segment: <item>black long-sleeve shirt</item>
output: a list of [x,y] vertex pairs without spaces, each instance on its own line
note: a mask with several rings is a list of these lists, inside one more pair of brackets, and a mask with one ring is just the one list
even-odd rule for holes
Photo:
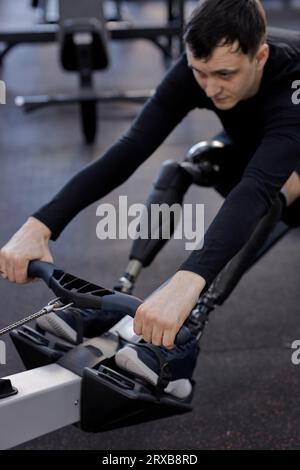
[[32,215],[48,226],[52,232],[52,240],[56,239],[64,228],[81,210],[102,197],[121,184],[151,155],[170,133],[191,110],[197,108],[213,110],[221,121],[225,130],[234,141],[248,147],[248,162],[242,178],[228,196],[205,235],[202,249],[194,250],[180,268],[197,273],[203,277],[209,285],[224,266],[242,247],[250,237],[257,224],[270,207],[274,198],[297,165],[300,160],[300,106],[293,103],[292,96],[295,91],[292,87],[293,82],[300,79],[300,34],[270,28],[268,36],[270,55],[265,67],[259,91],[255,96],[239,103],[232,109],[224,111],[218,109],[199,86],[195,79],[184,54],[167,74],[152,98],[148,101],[127,133],[100,158],[75,175],[50,202]]

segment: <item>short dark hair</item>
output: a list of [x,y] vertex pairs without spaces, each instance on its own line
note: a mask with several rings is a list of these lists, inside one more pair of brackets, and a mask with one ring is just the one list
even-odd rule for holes
[[229,45],[238,41],[239,45],[239,50],[253,58],[263,40],[266,38],[266,15],[263,6],[259,0],[206,0],[194,10],[190,19],[185,27],[184,40],[195,58],[210,58],[215,48],[219,45]]

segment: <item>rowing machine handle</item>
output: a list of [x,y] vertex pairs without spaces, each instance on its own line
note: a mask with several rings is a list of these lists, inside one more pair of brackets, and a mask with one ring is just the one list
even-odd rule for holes
[[[104,288],[81,279],[71,274],[67,273],[53,264],[37,260],[30,262],[28,268],[28,276],[32,278],[41,278],[46,284],[60,299],[65,304],[72,302],[76,307],[87,308],[101,308],[104,312],[108,311],[121,312],[134,318],[137,309],[143,302],[139,298],[116,291]],[[179,331],[176,337],[176,345],[180,345],[186,343],[191,337],[191,333],[187,327],[183,326]]]

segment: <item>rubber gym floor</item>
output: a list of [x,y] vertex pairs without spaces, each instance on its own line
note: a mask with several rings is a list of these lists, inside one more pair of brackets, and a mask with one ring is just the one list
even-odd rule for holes
[[[201,344],[202,349],[195,374],[196,386],[193,413],[100,434],[87,434],[72,425],[17,447],[22,449],[300,449],[300,367],[291,363],[291,343],[300,338],[299,228],[287,234],[241,281],[226,303],[212,314]],[[77,91],[77,77],[61,70],[58,61],[56,45],[21,45],[9,53],[0,72],[7,85],[7,105],[1,106],[0,131],[0,246],[4,244],[34,210],[48,200],[78,170],[101,155],[128,127],[141,107],[137,105],[107,104],[99,106],[99,131],[95,145],[89,148],[83,143],[76,106],[51,107],[26,115],[14,105],[14,96]],[[96,236],[96,202],[70,223],[57,242],[50,244],[56,264],[75,274],[111,288],[126,267],[131,240],[98,240]],[[181,160],[192,145],[213,135],[220,127],[218,120],[210,112],[198,111],[190,114],[155,153],[128,181],[105,198],[105,202],[117,204],[119,195],[127,195],[129,204],[145,201],[162,162],[167,159]],[[139,41],[111,43],[111,67],[96,77],[97,90],[121,90],[151,88],[157,85],[166,72],[160,51],[150,42]],[[37,310],[51,298],[51,292],[41,283],[19,286],[0,280],[0,328]],[[151,266],[142,272],[134,293],[143,299],[172,274],[187,255],[184,249],[184,241],[171,240]],[[0,6],[0,27],[30,25],[34,20],[32,12],[25,0],[2,0]],[[296,1],[290,9],[270,0],[266,2],[269,24],[294,29],[299,28],[300,6]],[[221,198],[211,189],[192,187],[184,202],[205,204],[205,225],[209,225],[222,203]],[[135,18],[160,18],[163,14],[161,2],[145,1],[138,8],[134,2],[129,2],[128,13]],[[6,337],[7,351],[7,365],[1,365],[1,377],[19,372],[23,367],[10,339]],[[187,3],[188,11],[196,3]],[[106,406],[99,401],[99,407]]]

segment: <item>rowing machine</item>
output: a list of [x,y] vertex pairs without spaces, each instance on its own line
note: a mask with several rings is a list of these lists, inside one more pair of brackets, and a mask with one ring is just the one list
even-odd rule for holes
[[[133,342],[139,339],[134,333],[132,327],[132,318],[141,302],[138,298],[119,292],[100,287],[69,274],[49,263],[34,261],[29,264],[29,276],[42,278],[59,299],[55,299],[39,312],[0,331],[0,335],[11,331],[11,337],[28,371],[2,379],[2,399],[0,387],[0,422],[9,423],[7,433],[0,433],[0,449],[10,448],[28,440],[72,423],[76,424],[86,431],[97,432],[186,412],[191,410],[191,396],[186,400],[179,400],[163,392],[169,381],[167,368],[163,366],[157,387],[153,387],[142,380],[130,376],[116,366],[113,356],[119,348],[129,341]],[[84,308],[100,308],[104,311],[121,311],[127,315],[107,333],[98,337],[81,341],[74,347],[54,339],[49,339],[29,326],[14,328],[42,315],[71,305]],[[183,325],[176,338],[176,344],[182,344],[192,336],[187,327]]]

